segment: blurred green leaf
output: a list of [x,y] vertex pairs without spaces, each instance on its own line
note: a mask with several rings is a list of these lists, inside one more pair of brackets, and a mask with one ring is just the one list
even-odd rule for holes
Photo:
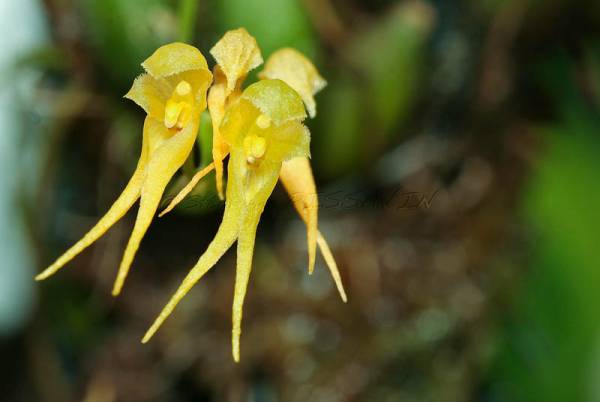
[[68,59],[63,49],[52,45],[47,45],[45,46],[37,47],[26,53],[16,61],[15,68],[18,69],[24,67],[33,67],[49,71],[64,71],[68,66]]
[[121,92],[126,91],[131,84],[133,78],[141,72],[140,63],[153,53],[158,46],[174,40],[176,35],[178,25],[175,16],[165,0],[82,0],[81,5],[86,25],[93,50],[105,73],[105,82]]
[[[600,116],[587,108],[573,87],[569,89],[563,77],[569,76],[569,65],[560,58],[554,58],[546,70],[550,73],[540,78],[547,88],[551,88],[560,103],[561,122],[543,131],[548,147],[529,186],[525,200],[525,216],[531,223],[535,234],[534,255],[528,281],[515,308],[515,315],[509,324],[500,354],[495,387],[502,400],[519,402],[552,401],[596,401],[592,396],[594,381],[591,369],[600,365],[600,351],[598,343],[600,306],[597,291],[600,280],[600,258],[597,245],[597,229],[600,225],[600,190],[596,173],[600,170],[598,128],[600,124]],[[560,71],[563,78],[560,82],[553,80]]]
[[179,8],[178,12],[179,26],[178,40],[187,43],[191,43],[194,35],[194,30],[196,23],[198,10],[198,6],[199,0],[179,0]]
[[300,0],[255,0],[250,3],[246,0],[218,0],[216,4],[219,15],[220,30],[224,31],[241,27],[245,27],[252,35],[256,37],[265,59],[273,52],[281,47],[290,46],[296,48],[311,58],[315,57],[317,48],[315,37],[306,13]]
[[397,7],[369,30],[356,33],[349,46],[341,51],[351,67],[343,65],[325,75],[330,84],[317,98],[319,111],[316,123],[317,129],[313,139],[313,154],[321,175],[333,177],[359,169],[379,154],[395,135],[399,135],[397,129],[405,122],[417,98],[423,66],[425,46],[433,25],[433,9],[421,2],[411,2]]
[[434,22],[433,9],[420,2],[401,4],[369,31],[356,37],[354,42],[348,50],[348,56],[363,76],[365,91],[364,95],[373,124],[385,134],[390,135],[390,130],[404,120],[410,111],[416,97],[422,75],[424,50]]
[[[360,165],[362,144],[365,134],[362,129],[365,118],[363,106],[362,93],[350,75],[346,74],[335,78],[317,98],[318,108],[318,113],[315,123],[317,127],[312,136],[312,159],[317,166],[317,170],[321,176],[334,177],[353,170]],[[311,122],[307,123],[311,126]]]

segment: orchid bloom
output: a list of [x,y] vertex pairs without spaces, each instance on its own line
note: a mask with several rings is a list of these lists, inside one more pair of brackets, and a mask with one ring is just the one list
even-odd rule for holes
[[327,84],[309,60],[298,51],[286,48],[274,53],[269,59],[263,72],[259,75],[263,80],[250,86],[240,95],[239,89],[247,73],[259,63],[260,54],[255,41],[244,29],[227,33],[211,52],[218,63],[215,69],[215,83],[209,92],[208,103],[216,134],[222,144],[213,149],[214,163],[196,174],[192,180],[175,198],[161,215],[169,211],[188,194],[204,175],[217,166],[217,156],[221,161],[230,152],[225,212],[222,223],[215,238],[182,283],[143,338],[144,343],[150,339],[184,296],[221,257],[234,242],[238,241],[236,279],[233,308],[232,353],[235,361],[239,361],[242,307],[248,284],[257,225],[264,207],[278,179],[282,181],[302,219],[306,222],[309,259],[309,273],[313,272],[317,244],[321,250],[343,301],[347,300],[338,269],[328,244],[317,228],[318,198],[309,159],[309,131],[301,123],[306,117],[305,106],[312,118],[317,113],[314,95]]
[[165,188],[172,177],[187,159],[197,137],[201,113],[206,107],[206,92],[212,80],[212,75],[201,52],[193,46],[181,43],[174,43],[159,47],[142,65],[146,72],[135,79],[132,87],[125,97],[132,100],[144,109],[147,114],[144,124],[141,155],[134,173],[124,190],[108,211],[87,234],[45,270],[35,278],[42,281],[54,273],[99,238],[127,212],[136,201],[140,197],[140,206],[132,233],[123,256],[112,292],[115,296],[119,294],[141,241],[150,224],[157,209]]
[[301,122],[306,116],[302,102],[297,93],[281,80],[263,80],[248,87],[236,102],[228,108],[220,128],[222,137],[229,147],[230,155],[228,169],[227,201],[222,222],[214,239],[183,281],[179,288],[143,338],[143,342],[147,342],[186,294],[237,240],[237,263],[233,310],[232,349],[234,361],[239,361],[239,343],[241,331],[242,307],[250,275],[257,226],[265,205],[277,182],[283,162],[298,156],[309,156],[310,132]]

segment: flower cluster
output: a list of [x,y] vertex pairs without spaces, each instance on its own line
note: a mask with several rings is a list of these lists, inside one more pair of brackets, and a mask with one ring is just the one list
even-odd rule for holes
[[[177,43],[162,46],[142,64],[146,72],[136,79],[126,97],[140,105],[147,113],[143,133],[142,152],[136,169],[125,189],[107,213],[85,236],[35,279],[41,280],[49,277],[102,235],[140,198],[140,206],[135,225],[124,254],[113,289],[114,296],[119,294],[141,240],[152,220],[168,182],[186,160],[193,147],[198,132],[201,113],[208,107],[213,127],[213,162],[198,172],[173,200],[161,215],[168,212],[183,199],[206,174],[215,169],[218,195],[226,200],[223,220],[214,238],[143,338],[143,343],[148,341],[187,293],[237,240],[237,261],[233,308],[232,351],[234,360],[239,362],[242,309],[251,271],[256,231],[263,209],[279,179],[282,183],[307,228],[309,274],[313,271],[318,246],[322,253],[342,299],[346,298],[337,266],[327,243],[317,227],[318,199],[309,159],[310,132],[303,123],[307,112],[313,118],[317,112],[314,95],[327,84],[307,58],[295,49],[285,48],[272,54],[259,74],[260,81],[241,89],[249,72],[264,63],[255,39],[244,28],[230,31],[210,50],[216,64],[211,74],[200,51],[189,45]],[[223,163],[228,156],[227,182],[224,186]]]

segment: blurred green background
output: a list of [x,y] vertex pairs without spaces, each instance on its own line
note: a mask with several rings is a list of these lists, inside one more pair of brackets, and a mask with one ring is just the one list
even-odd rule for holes
[[[593,0],[196,0],[0,0],[0,151],[0,401],[82,401],[421,402],[596,402],[600,401],[600,265],[598,234],[600,223],[600,2]],[[122,97],[141,70],[140,63],[158,46],[178,39],[196,45],[214,63],[207,50],[228,30],[242,26],[256,37],[265,57],[282,46],[294,46],[312,58],[329,85],[317,96],[318,116],[306,124],[311,128],[313,165],[321,199],[320,228],[330,242],[350,298],[347,305],[340,301],[322,260],[313,276],[306,275],[305,229],[282,189],[276,189],[261,220],[243,326],[241,364],[233,364],[230,355],[230,329],[235,257],[231,252],[193,289],[151,344],[139,344],[142,334],[215,233],[223,211],[209,179],[173,214],[155,220],[145,238],[122,296],[113,300],[109,291],[135,216],[133,212],[51,280],[36,284],[32,277],[79,239],[108,208],[132,174],[140,149],[143,111]],[[199,141],[191,162],[199,167],[211,156]],[[172,194],[188,180],[189,170],[175,177],[168,192]]]

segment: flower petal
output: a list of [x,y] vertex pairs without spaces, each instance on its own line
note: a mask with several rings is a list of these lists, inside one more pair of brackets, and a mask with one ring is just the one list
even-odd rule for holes
[[250,209],[247,213],[246,218],[240,229],[237,248],[237,255],[236,274],[233,303],[232,312],[232,354],[235,362],[239,362],[240,358],[240,348],[241,326],[243,311],[243,304],[247,291],[251,270],[257,226],[259,221],[262,210]]
[[283,48],[272,54],[267,61],[263,70],[259,74],[260,79],[279,79],[285,82],[295,90],[301,97],[305,104],[311,118],[315,117],[316,113],[316,103],[314,99],[314,95],[326,86],[326,82],[320,75],[315,67],[310,60],[297,50],[290,48]]
[[172,93],[172,88],[170,84],[164,80],[155,78],[147,74],[142,74],[136,78],[130,90],[124,97],[133,101],[144,109],[148,115],[160,121],[164,116],[165,103]]
[[280,174],[280,179],[286,190],[290,196],[295,207],[307,225],[307,237],[309,260],[309,273],[313,273],[316,253],[317,237],[318,199],[313,176],[309,160],[305,157],[297,157],[284,162]]
[[318,233],[317,242],[328,267],[336,285],[338,291],[343,302],[346,303],[348,298],[344,289],[339,270],[329,246],[320,231]]
[[244,27],[227,32],[210,51],[211,55],[214,57],[226,78],[227,84],[227,96],[240,84],[249,72],[263,63],[261,53],[255,38],[248,33]]
[[147,59],[142,63],[143,68],[152,76],[156,78],[162,78],[190,70],[208,70],[207,62],[201,52],[196,48],[190,45],[178,42],[174,42],[160,47]]
[[306,113],[302,101],[297,92],[282,80],[274,79],[267,79],[255,83],[247,87],[242,94],[241,98],[251,103],[274,122],[278,125],[291,120],[296,120],[303,121],[306,117]]

